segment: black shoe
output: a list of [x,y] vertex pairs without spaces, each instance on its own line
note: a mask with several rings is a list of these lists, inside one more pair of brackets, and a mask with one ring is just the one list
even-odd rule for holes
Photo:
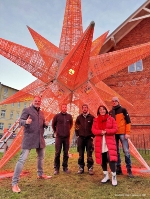
[[68,174],[70,174],[70,170],[67,169],[69,168],[67,168],[63,169],[64,172]]
[[133,178],[135,177],[133,175],[131,169],[127,169],[128,177]]
[[89,175],[93,175],[94,174],[93,169],[93,167],[92,167],[88,169]]
[[81,167],[79,167],[79,169],[77,173],[78,174],[83,174],[84,173],[84,169]]
[[117,166],[116,170],[116,174],[119,175],[123,175],[122,170],[120,166]]

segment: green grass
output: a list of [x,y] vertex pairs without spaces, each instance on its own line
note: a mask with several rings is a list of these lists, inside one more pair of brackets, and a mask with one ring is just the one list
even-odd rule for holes
[[[121,176],[117,176],[118,186],[114,187],[110,184],[112,183],[102,184],[100,182],[103,177],[101,166],[95,163],[94,168],[95,175],[91,176],[89,175],[85,167],[85,173],[81,175],[77,175],[78,165],[77,163],[78,155],[75,148],[73,148],[69,151],[73,154],[73,157],[69,158],[69,168],[72,172],[69,174],[64,174],[61,167],[60,175],[54,176],[53,172],[54,146],[46,146],[46,151],[44,168],[45,174],[52,175],[53,177],[49,180],[36,180],[36,155],[35,150],[32,150],[25,164],[23,171],[29,171],[29,174],[20,178],[19,185],[21,189],[21,193],[17,194],[11,192],[11,178],[5,178],[0,180],[0,199],[63,199],[98,199],[105,198],[107,199],[112,198],[116,198],[120,199],[122,198],[126,198],[130,199],[135,198],[139,199],[144,198],[150,198],[150,175],[143,174],[142,176],[137,175],[132,180],[125,175]],[[13,159],[9,161],[1,171],[13,171],[13,170],[18,159],[19,153]],[[150,155],[142,155],[150,166]],[[136,160],[132,158],[133,165],[140,166],[140,165]],[[122,156],[122,160],[124,159]],[[62,156],[61,161],[62,163]]]

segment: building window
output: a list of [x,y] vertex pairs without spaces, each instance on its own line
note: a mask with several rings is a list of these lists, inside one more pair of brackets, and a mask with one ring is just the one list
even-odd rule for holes
[[5,118],[6,110],[1,110],[1,118]]
[[18,102],[18,108],[20,108],[20,102]]
[[16,119],[20,118],[19,117],[19,113],[16,114]]
[[12,128],[11,127],[11,123],[8,124],[8,129]]
[[7,96],[8,92],[8,88],[6,86],[4,89],[4,96]]
[[14,107],[14,103],[12,103],[12,107]]
[[11,111],[10,114],[10,119],[13,119],[13,111]]
[[4,130],[4,123],[0,123],[0,130]]
[[128,67],[128,72],[132,72],[143,71],[143,65],[142,60],[140,60],[134,63],[129,66]]
[[25,104],[24,102],[24,108],[28,107],[27,106],[26,102]]

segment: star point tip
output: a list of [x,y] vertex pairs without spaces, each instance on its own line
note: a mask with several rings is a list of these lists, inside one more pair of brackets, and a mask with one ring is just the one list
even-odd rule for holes
[[94,26],[95,24],[95,22],[94,21],[90,21],[92,22],[89,24]]

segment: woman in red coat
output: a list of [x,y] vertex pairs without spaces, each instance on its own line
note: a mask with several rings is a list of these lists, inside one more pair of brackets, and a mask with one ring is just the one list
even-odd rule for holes
[[108,111],[106,107],[102,105],[98,107],[97,115],[98,117],[94,119],[93,125],[92,127],[92,131],[95,136],[95,152],[96,162],[97,164],[101,164],[103,170],[104,176],[104,177],[101,182],[104,183],[105,183],[110,180],[109,177],[107,169],[107,163],[109,163],[112,175],[112,185],[115,186],[117,185],[116,172],[117,152],[116,145],[115,136],[114,136],[117,131],[117,125],[116,121],[112,117],[108,115]]

